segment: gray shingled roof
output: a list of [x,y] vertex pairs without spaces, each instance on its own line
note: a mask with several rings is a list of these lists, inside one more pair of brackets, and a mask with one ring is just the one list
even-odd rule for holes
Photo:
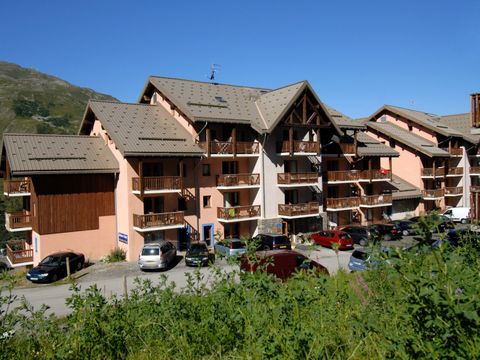
[[396,175],[392,175],[392,181],[388,182],[392,189],[392,196],[393,200],[402,200],[416,198],[421,198],[422,194],[421,190],[403,179]]
[[472,129],[471,122],[471,113],[464,113],[462,114],[458,114],[443,116],[439,116],[438,120],[451,128],[453,128],[460,132],[465,140],[473,144],[478,144],[480,141],[480,135],[474,134],[471,133]]
[[449,136],[462,137],[462,133],[454,128],[450,127],[444,123],[439,121],[438,115],[428,113],[410,109],[389,105],[385,105],[369,118],[375,117],[381,113],[385,110],[388,110],[392,112],[402,116],[407,119],[419,125],[421,125],[430,130],[445,136]]
[[205,152],[195,143],[191,134],[177,122],[177,121],[164,107],[156,105],[134,104],[105,101],[94,101],[90,100],[88,107],[99,120],[123,156],[173,156],[177,155],[188,156],[200,156]]
[[326,108],[333,120],[339,128],[346,130],[349,129],[355,130],[356,129],[366,129],[365,124],[359,121],[353,119],[349,117],[335,109],[327,105],[325,105]]
[[365,133],[361,132],[357,132],[357,140],[358,144],[357,148],[357,152],[359,156],[377,156],[394,157],[398,157],[399,153],[390,147],[371,137]]
[[326,116],[332,122],[332,126],[339,133],[339,129],[322,103],[307,81],[303,81],[280,88],[274,90],[270,89],[211,83],[180,79],[151,76],[147,83],[151,84],[180,109],[192,121],[226,122],[239,124],[243,123],[248,124],[259,133],[268,133],[272,131],[300,93],[306,88],[310,90],[325,112]]
[[28,176],[42,174],[70,174],[93,173],[111,173],[118,172],[119,169],[117,161],[102,139],[98,137],[66,135],[14,134],[3,134],[3,144],[10,167],[11,176]]
[[367,127],[375,132],[385,135],[397,141],[430,157],[451,157],[448,152],[437,147],[436,144],[410,132],[400,127],[388,122],[368,122]]

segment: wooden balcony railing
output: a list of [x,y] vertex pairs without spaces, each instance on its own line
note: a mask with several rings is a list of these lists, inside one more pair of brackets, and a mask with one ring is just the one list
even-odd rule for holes
[[181,190],[183,186],[183,181],[182,177],[178,176],[160,176],[158,177],[146,177],[140,178],[138,177],[132,178],[132,187],[133,191],[150,191]]
[[7,213],[5,214],[6,226],[7,230],[12,231],[16,229],[29,228],[33,227],[32,226],[32,218],[30,214],[25,211],[21,211],[23,212],[11,213]]
[[259,174],[256,173],[252,174],[225,174],[217,176],[217,187],[226,187],[233,186],[231,187],[243,186],[247,186],[260,185],[260,178]]
[[457,148],[454,147],[450,148],[443,148],[441,149],[449,153],[454,156],[463,156],[463,149],[461,148]]
[[21,242],[7,243],[6,247],[7,257],[12,264],[18,264],[22,263],[33,262],[33,249],[27,248],[26,242]]
[[463,167],[451,167],[453,168],[448,168],[447,175],[463,175],[464,169]]
[[178,212],[157,213],[141,215],[133,214],[133,223],[135,227],[142,229],[154,227],[171,226],[178,226],[184,224],[184,214],[183,210]]
[[345,198],[327,198],[326,201],[327,205],[327,209],[335,209],[348,208],[359,207],[360,203],[360,198],[358,197],[347,197]]
[[303,184],[305,183],[309,184],[313,184],[318,182],[318,173],[314,172],[305,172],[303,173],[281,173],[277,174],[277,180],[278,184],[283,184],[287,185],[292,184]]
[[476,175],[480,175],[480,167],[476,166],[474,167],[470,167],[470,174]]
[[26,194],[30,193],[31,189],[31,180],[29,179],[22,179],[20,180],[4,180],[4,193],[8,195],[6,196],[19,195]]
[[379,195],[369,195],[360,197],[360,204],[362,205],[371,206],[392,204],[392,195],[390,194],[381,194]]
[[327,177],[328,181],[353,181],[351,182],[357,181],[360,179],[361,171],[359,170],[350,170],[346,171],[327,171]]
[[471,186],[470,189],[471,192],[480,192],[480,186],[476,185],[475,186]]
[[426,190],[422,190],[423,196],[425,198],[438,198],[444,196],[444,189],[428,189]]
[[433,168],[424,168],[422,169],[421,170],[421,176],[428,177],[441,177],[445,176],[445,168],[436,168],[435,171],[435,173]]
[[365,170],[361,171],[360,175],[360,179],[365,180],[390,180],[391,178],[391,170],[383,169],[377,169],[373,170]]
[[444,195],[463,195],[463,187],[461,186],[459,187],[445,187],[444,190]]
[[356,154],[356,147],[354,143],[341,143],[343,142],[339,143],[340,148],[344,154]]
[[[210,150],[211,154],[220,155],[230,155],[234,153],[234,149],[236,149],[236,154],[249,155],[259,154],[259,143],[251,141],[252,142],[238,142],[237,141],[235,145],[232,141],[210,141]],[[197,144],[205,151],[207,151],[207,142],[201,142]]]
[[308,203],[294,204],[278,204],[278,214],[281,216],[289,216],[294,217],[292,216],[313,215],[319,215],[319,202],[310,202]]
[[[320,146],[319,142],[315,141],[299,141],[295,140],[294,142],[293,140],[293,152],[296,153],[318,153],[320,148]],[[286,153],[290,152],[290,142],[288,141],[283,141],[281,144],[281,153]]]
[[217,218],[225,220],[238,220],[252,218],[261,217],[261,209],[260,205],[251,205],[249,206],[222,207],[217,207]]

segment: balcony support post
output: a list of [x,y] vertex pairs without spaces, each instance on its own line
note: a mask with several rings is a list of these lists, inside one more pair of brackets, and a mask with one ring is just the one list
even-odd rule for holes
[[392,162],[392,157],[389,157],[389,161],[390,177],[390,181],[394,180],[393,179],[393,175]]
[[290,127],[289,128],[289,150],[290,156],[293,156],[294,148],[294,130],[292,126]]
[[139,164],[139,177],[140,195],[142,199],[144,195],[143,177],[143,161],[144,160],[140,159]]
[[232,130],[231,134],[232,144],[232,149],[233,157],[236,157],[237,151],[237,139],[236,132],[236,128],[235,126]]
[[211,153],[211,133],[210,128],[207,127],[206,132],[206,145],[207,157],[210,157]]

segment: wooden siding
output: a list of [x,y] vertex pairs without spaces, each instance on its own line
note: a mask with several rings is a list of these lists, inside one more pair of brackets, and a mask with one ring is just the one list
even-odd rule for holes
[[32,178],[32,196],[33,230],[42,235],[48,234],[99,229],[99,216],[115,215],[114,194],[114,183],[113,174],[99,174],[97,175],[71,175],[37,176]]

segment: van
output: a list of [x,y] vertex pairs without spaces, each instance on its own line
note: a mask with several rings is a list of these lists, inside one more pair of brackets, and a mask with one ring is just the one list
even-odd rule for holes
[[453,207],[455,208],[450,208],[446,210],[443,214],[444,216],[449,218],[451,221],[456,222],[462,222],[460,223],[465,224],[469,221],[470,217],[470,208],[468,207]]

